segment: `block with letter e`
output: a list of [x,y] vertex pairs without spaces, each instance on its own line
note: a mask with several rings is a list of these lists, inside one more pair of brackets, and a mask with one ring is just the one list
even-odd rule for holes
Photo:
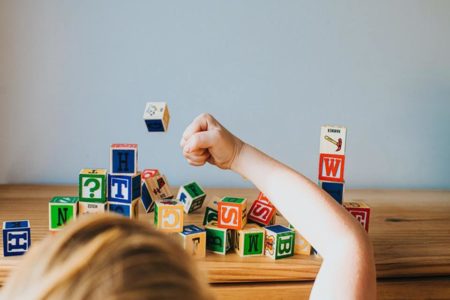
[[235,231],[234,248],[236,252],[242,257],[253,256],[260,256],[264,254],[265,240],[265,229],[256,224],[247,224],[243,229]]
[[108,174],[108,201],[126,203],[130,204],[132,201],[141,197],[141,173],[135,173],[137,174],[124,175]]
[[200,258],[205,257],[206,249],[206,233],[205,229],[203,229],[195,225],[187,225],[183,227],[183,231],[179,233],[182,243],[183,248],[191,255],[195,257]]
[[363,201],[351,201],[347,202],[347,201],[343,203],[344,208],[348,211],[359,221],[366,231],[367,233],[369,229],[370,213],[370,207]]
[[30,224],[29,220],[20,220],[16,221],[3,221],[3,252],[4,256],[13,256],[22,255],[28,251],[31,245]]
[[340,182],[344,182],[345,155],[327,154],[321,153],[319,163],[319,180],[324,181]]
[[79,200],[89,202],[106,202],[107,194],[106,196],[107,184],[107,169],[81,169],[79,176]]
[[232,230],[224,228],[219,228],[216,221],[213,221],[205,226],[206,234],[206,248],[210,251],[218,254],[225,255],[232,246]]
[[247,222],[247,202],[245,198],[228,197],[224,197],[218,204],[218,227],[222,228],[233,229],[238,230],[243,228]]
[[278,259],[288,257],[294,255],[295,239],[295,232],[291,229],[281,225],[273,225],[265,227],[266,232],[265,245],[265,255],[270,257],[274,259]]
[[59,230],[67,223],[71,220],[76,218],[78,214],[78,207],[79,197],[71,197],[67,196],[67,197],[56,196],[51,199],[49,203],[49,230],[53,231],[55,230]]
[[110,150],[110,173],[118,175],[120,174],[125,175],[134,174],[138,172],[138,144],[112,144]]
[[165,232],[183,232],[183,220],[184,216],[183,209],[184,208],[183,204],[176,200],[157,200],[155,203],[154,220],[154,224],[158,230]]

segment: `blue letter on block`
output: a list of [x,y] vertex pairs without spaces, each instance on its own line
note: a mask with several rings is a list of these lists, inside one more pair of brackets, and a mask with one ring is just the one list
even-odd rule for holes
[[118,150],[113,149],[112,152],[112,173],[125,174],[131,174],[135,173],[135,150],[128,150],[116,149]]
[[4,256],[10,256],[21,255],[28,251],[28,250],[31,245],[30,227],[28,221],[6,221],[3,225],[3,240]]
[[131,176],[125,175],[108,175],[108,201],[128,203],[131,203],[132,199],[131,188],[132,180]]

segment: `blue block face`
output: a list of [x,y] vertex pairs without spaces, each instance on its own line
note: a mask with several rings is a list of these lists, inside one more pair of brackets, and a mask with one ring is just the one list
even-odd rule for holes
[[136,172],[135,159],[136,150],[126,149],[112,149],[112,173],[130,174],[134,174]]
[[117,213],[127,217],[130,217],[131,211],[131,206],[130,204],[114,203],[108,203],[109,209],[109,211]]
[[21,228],[29,228],[29,221],[25,220],[20,220],[22,221],[5,221],[4,228],[4,229]]
[[163,132],[164,130],[164,126],[162,120],[145,120],[146,125],[149,132]]
[[150,194],[146,183],[144,182],[142,185],[142,195],[141,200],[145,209],[147,213],[152,211],[154,207],[154,199],[152,199],[151,194]]
[[342,204],[343,196],[343,183],[326,182],[322,182],[322,189],[326,191],[329,194],[340,204]]
[[141,177],[139,172],[137,175],[108,175],[108,201],[117,202],[127,203],[131,203],[135,199],[141,196]]
[[291,231],[292,230],[284,226],[280,225],[272,225],[270,226],[266,226],[265,228],[272,231],[273,232],[279,234],[277,233],[282,233]]
[[205,230],[195,225],[186,225],[188,226],[184,226],[183,229],[182,234],[186,235],[193,234],[205,231]]
[[[7,224],[4,225],[5,229],[3,229],[3,242],[4,256],[10,256],[23,255],[28,250],[31,245],[31,241],[30,228],[16,227],[17,226],[22,226],[24,221],[19,221],[10,223],[17,223],[16,225],[12,224],[9,225]],[[24,223],[29,226],[28,220]],[[6,229],[6,227],[10,227],[10,229]]]

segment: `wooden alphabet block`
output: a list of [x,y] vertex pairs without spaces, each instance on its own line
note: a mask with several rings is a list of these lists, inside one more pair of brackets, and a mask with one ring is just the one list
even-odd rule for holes
[[328,154],[332,154],[345,155],[346,139],[346,128],[339,126],[321,126],[320,145],[320,153]]
[[160,173],[158,169],[144,169],[142,172],[142,182],[143,182],[147,179],[152,177],[156,175],[160,175]]
[[107,198],[106,192],[107,188],[107,169],[81,169],[79,176],[79,200],[81,201],[102,203],[106,202]]
[[138,217],[139,212],[138,207],[139,209],[139,204],[138,206],[139,200],[137,199],[135,200],[134,200],[130,203],[116,202],[112,202],[108,201],[108,211],[111,212],[119,214],[131,219],[137,219]]
[[90,214],[105,213],[107,209],[107,202],[101,203],[97,203],[89,202],[79,201],[78,205],[79,207],[79,215]]
[[295,237],[295,232],[291,229],[281,225],[273,225],[265,227],[266,232],[265,247],[265,255],[270,257],[274,259],[278,259],[288,257],[294,255]]
[[218,204],[221,200],[219,197],[215,196],[214,196],[208,203],[205,209],[205,211],[202,225],[206,225],[212,221],[216,221],[217,223],[218,215]]
[[319,180],[324,181],[340,182],[344,182],[345,155],[326,154],[320,153],[319,170]]
[[185,213],[190,213],[202,207],[204,201],[206,197],[204,190],[200,187],[198,183],[194,182],[181,186],[178,192],[177,199],[184,205],[184,209]]
[[59,230],[67,223],[71,220],[76,218],[78,214],[78,207],[79,197],[66,197],[56,196],[58,197],[53,197],[49,203],[49,230],[53,231],[55,230]]
[[136,199],[141,198],[141,175],[138,171],[138,173],[127,175],[122,175],[108,174],[108,201],[129,204]]
[[344,202],[343,204],[344,208],[348,211],[359,221],[366,231],[367,233],[369,229],[370,213],[370,207],[363,201],[352,201],[350,202]]
[[3,221],[3,256],[13,256],[22,255],[28,251],[31,245],[30,222],[27,220],[21,220],[17,221]]
[[271,224],[274,224],[276,215],[276,209],[268,200],[260,200],[256,199],[253,203],[249,210],[248,216],[248,220],[259,224],[265,226],[267,226]]
[[241,229],[246,225],[247,221],[247,202],[245,198],[225,197],[218,203],[218,227],[222,228],[233,229],[237,230]]
[[293,229],[295,232],[295,241],[294,252],[295,254],[304,255],[310,255],[312,251],[312,247],[310,243],[300,234],[298,230],[294,229],[295,228],[291,225],[289,225],[289,228]]
[[258,200],[265,203],[271,204],[270,200],[268,198],[264,193],[260,192],[257,198],[257,200]]
[[165,102],[148,102],[145,109],[143,118],[144,118],[147,128],[149,132],[164,132],[168,130],[168,128],[170,117],[168,107]]
[[234,231],[236,235],[234,241],[235,241],[234,246],[235,251],[242,257],[253,256],[259,256],[264,255],[265,241],[265,229],[255,224],[247,224],[243,229]]
[[201,258],[205,257],[206,251],[206,230],[203,229],[195,225],[188,225],[183,227],[183,231],[179,234],[182,240],[182,245],[185,250],[194,257]]
[[232,246],[232,231],[228,229],[218,227],[217,222],[213,221],[205,226],[206,232],[206,248],[210,251],[218,254],[225,255]]
[[166,232],[182,232],[183,228],[183,216],[184,218],[183,209],[184,208],[183,204],[176,200],[158,200],[155,202],[154,223],[158,230]]
[[332,182],[319,181],[319,186],[325,191],[332,197],[340,204],[342,204],[343,199],[344,187],[344,183]]
[[111,174],[120,175],[127,175],[134,174],[138,172],[138,144],[112,144],[110,150],[110,166]]

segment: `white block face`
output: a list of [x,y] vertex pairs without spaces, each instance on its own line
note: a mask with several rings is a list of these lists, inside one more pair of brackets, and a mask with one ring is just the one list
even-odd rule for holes
[[265,244],[265,248],[264,253],[265,255],[270,257],[274,259],[276,258],[277,240],[277,234],[269,230],[266,230]]
[[178,193],[177,198],[183,205],[184,207],[184,212],[187,213],[188,213],[193,200],[191,196],[189,194],[184,188],[185,187],[181,186]]
[[79,214],[88,214],[103,213],[106,211],[106,207],[107,203],[99,203],[83,202],[79,202]]
[[337,126],[321,126],[320,143],[320,153],[335,154],[341,155],[345,155],[346,139],[346,128]]
[[[105,183],[103,182],[103,178],[98,177],[94,178],[90,177],[82,177],[82,197],[85,198],[99,199],[102,198],[102,188],[101,188]],[[92,184],[91,183],[93,178],[94,179],[98,182],[98,188],[95,190],[92,188],[96,186]],[[91,181],[90,183],[86,185],[86,183],[89,179]]]
[[148,102],[145,109],[143,118],[147,120],[159,119],[163,119],[164,112],[166,108],[166,103],[164,102]]

